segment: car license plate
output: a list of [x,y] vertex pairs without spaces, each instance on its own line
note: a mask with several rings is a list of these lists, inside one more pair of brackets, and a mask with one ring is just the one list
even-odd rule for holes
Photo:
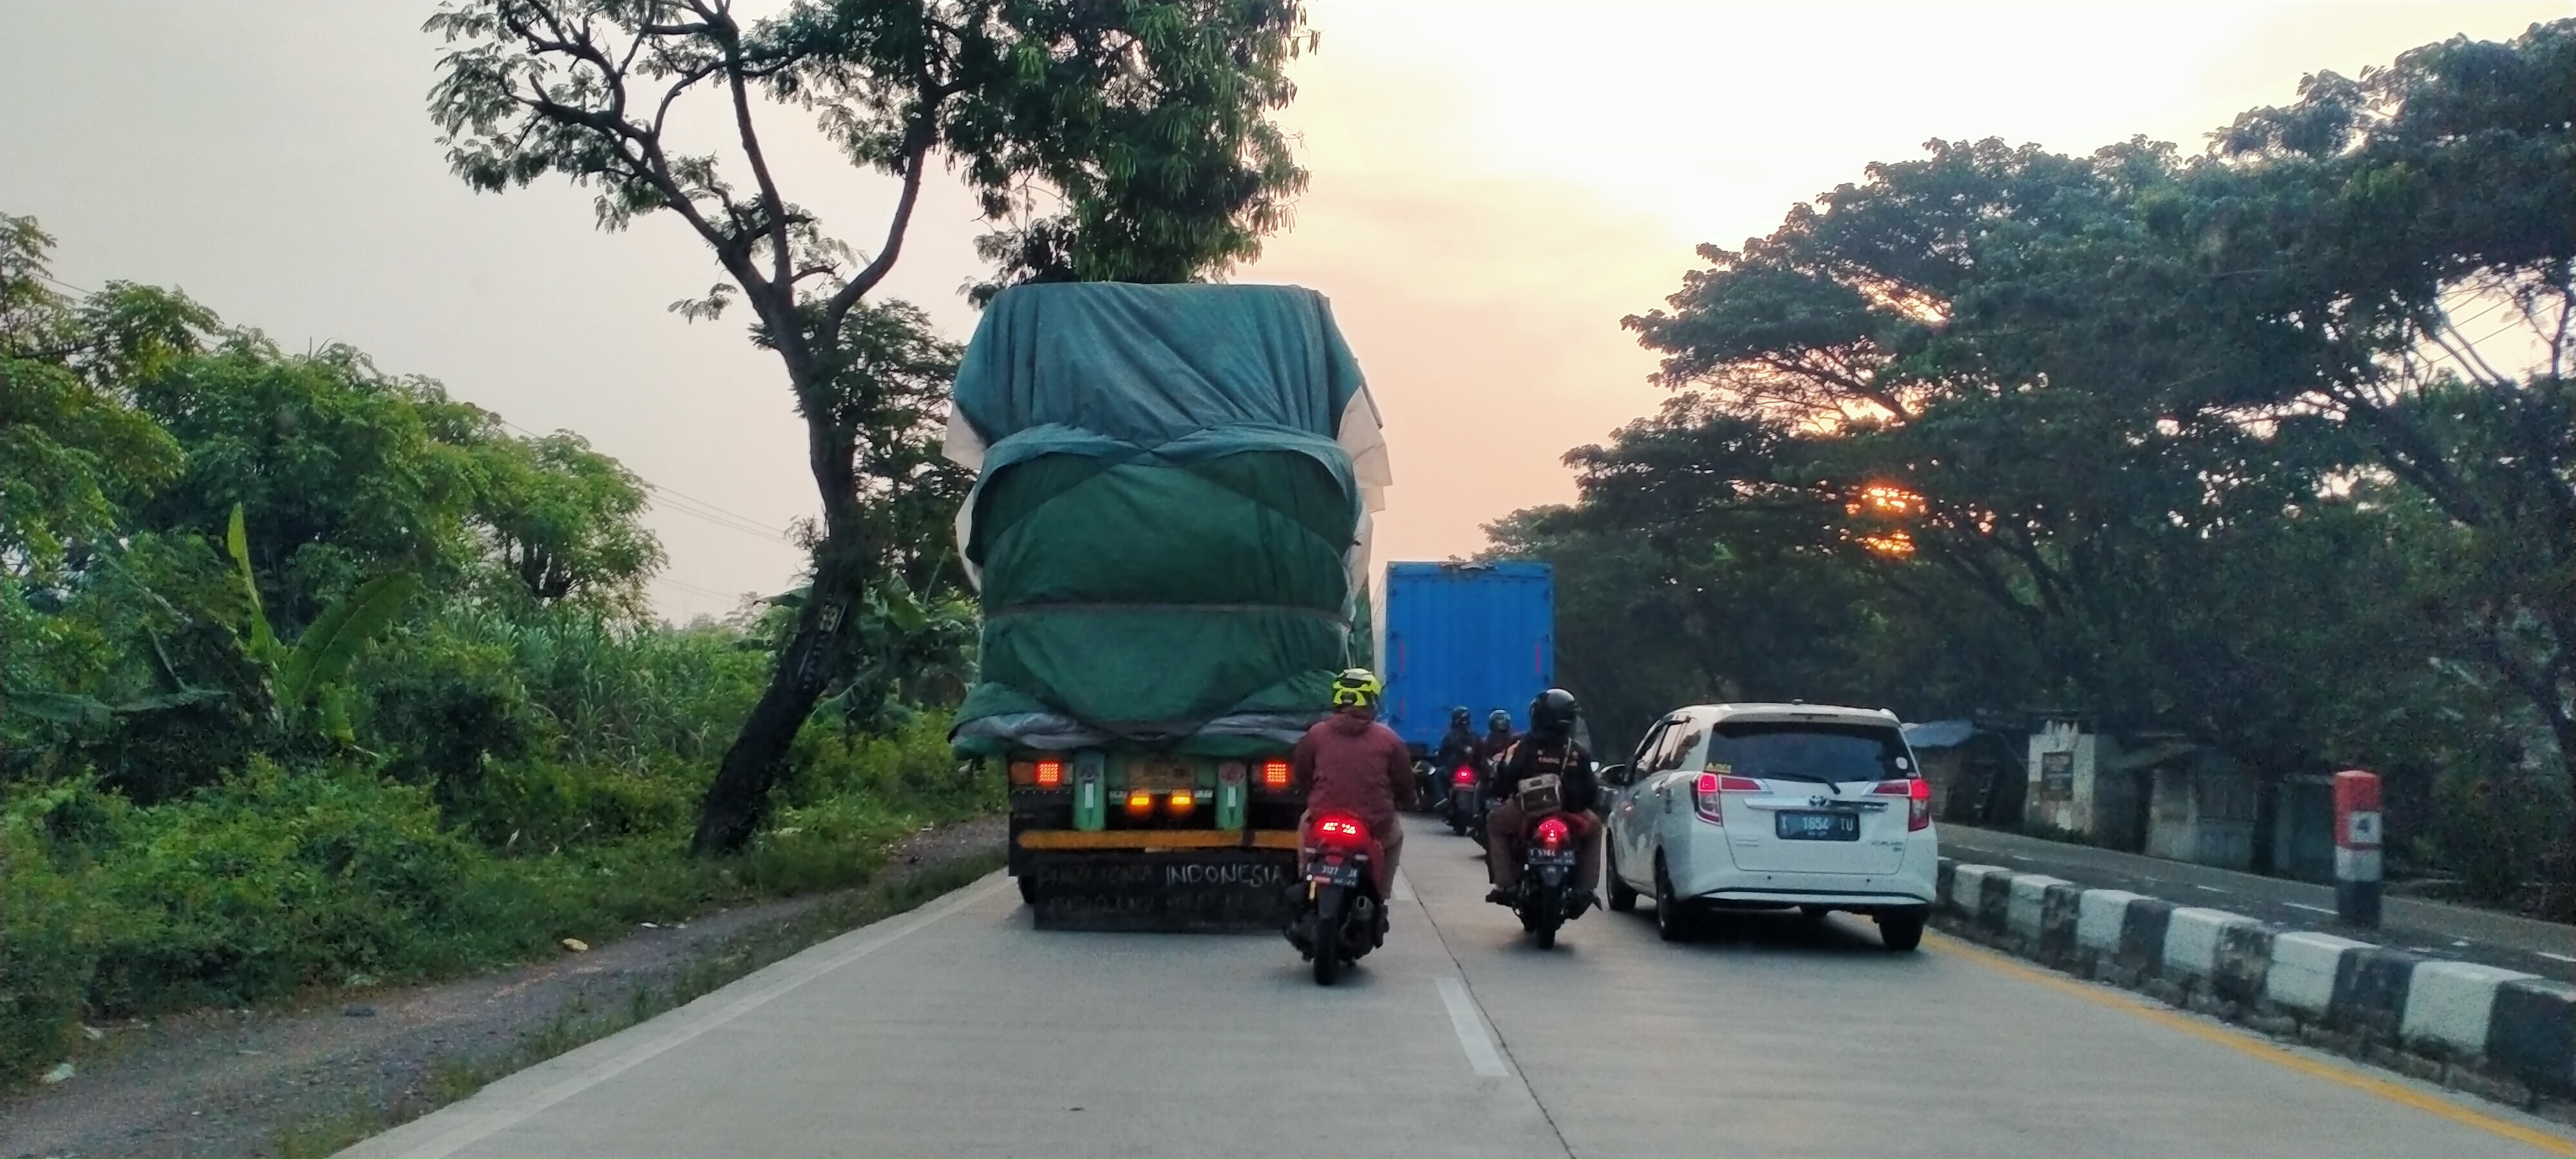
[[1359,867],[1356,860],[1334,855],[1330,855],[1309,860],[1304,877],[1312,882],[1345,886],[1356,886],[1359,882]]
[[1776,815],[1776,835],[1784,840],[1854,841],[1859,839],[1859,814],[1851,812],[1831,811],[1784,811]]

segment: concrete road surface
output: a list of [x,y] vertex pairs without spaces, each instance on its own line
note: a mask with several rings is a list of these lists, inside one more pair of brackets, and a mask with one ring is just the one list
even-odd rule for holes
[[1390,943],[1333,989],[1322,989],[1280,938],[1036,933],[1005,878],[993,878],[914,913],[848,934],[656,1020],[494,1084],[469,1100],[353,1148],[353,1155],[2397,1155],[2576,1155],[2576,1131],[2148,1005],[2127,994],[2044,974],[1933,934],[1917,955],[1885,954],[1866,920],[1750,919],[1688,946],[1659,943],[1647,914],[1593,913],[1569,926],[1556,951],[1531,949],[1508,912],[1485,904],[1473,844],[1423,825],[1412,835]]

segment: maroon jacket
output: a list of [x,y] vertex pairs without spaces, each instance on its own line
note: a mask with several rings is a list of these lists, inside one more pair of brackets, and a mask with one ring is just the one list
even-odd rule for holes
[[1367,822],[1375,836],[1395,831],[1398,807],[1411,807],[1418,797],[1410,752],[1398,736],[1384,725],[1354,715],[1337,713],[1309,729],[1293,749],[1291,763],[1300,780],[1309,786],[1308,812],[1348,812]]

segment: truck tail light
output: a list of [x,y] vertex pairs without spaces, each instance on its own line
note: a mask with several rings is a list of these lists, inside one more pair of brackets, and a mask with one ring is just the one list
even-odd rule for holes
[[1722,795],[1726,793],[1756,793],[1766,791],[1767,786],[1761,780],[1725,774],[1702,772],[1694,787],[1694,806],[1701,820],[1723,826]]
[[1046,757],[1036,761],[1034,769],[1034,783],[1038,788],[1047,789],[1061,788],[1064,782],[1064,761],[1058,757]]
[[1185,790],[1171,792],[1168,798],[1167,810],[1170,816],[1177,818],[1187,818],[1195,808],[1195,801],[1192,792]]
[[1262,762],[1260,779],[1261,787],[1267,790],[1285,790],[1291,787],[1291,770],[1289,762],[1283,759],[1272,759]]
[[1929,782],[1919,777],[1878,783],[1871,791],[1872,795],[1903,796],[1909,801],[1908,831],[1922,831],[1932,823]]
[[1150,791],[1138,789],[1129,793],[1125,803],[1126,812],[1133,819],[1148,819],[1154,811],[1154,796]]

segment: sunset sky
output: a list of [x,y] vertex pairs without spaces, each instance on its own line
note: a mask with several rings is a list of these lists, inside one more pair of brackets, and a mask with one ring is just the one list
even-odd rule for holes
[[[1573,493],[1558,456],[1653,408],[1652,361],[1617,327],[1620,316],[1656,307],[1694,263],[1692,246],[1768,233],[1788,206],[1939,137],[1988,137],[2081,152],[2140,133],[2199,149],[2202,134],[2248,106],[2289,101],[2303,72],[2353,71],[2454,33],[2501,39],[2568,11],[2564,3],[1855,4],[1326,2],[1311,7],[1322,50],[1297,65],[1301,98],[1287,114],[1313,178],[1290,230],[1234,280],[1298,282],[1329,295],[1387,418],[1397,483],[1377,538],[1382,558],[1438,558],[1479,548],[1481,522]],[[748,347],[738,321],[688,325],[664,309],[717,279],[711,260],[675,223],[649,220],[623,236],[593,233],[587,195],[554,182],[502,197],[474,196],[448,174],[422,108],[438,45],[417,30],[428,6],[379,0],[212,5],[174,0],[11,0],[0,40],[0,212],[36,215],[60,241],[55,273],[78,287],[114,278],[174,285],[291,348],[345,340],[393,371],[428,375],[527,430],[577,430],[674,496],[652,518],[673,559],[653,595],[668,616],[727,611],[742,592],[778,590],[799,562],[777,531],[816,508],[779,365]],[[891,286],[963,339],[975,318],[957,291],[976,277],[972,207],[952,187],[933,190]],[[886,179],[850,170],[784,112],[771,119],[791,195],[853,241],[874,237],[891,196]]]

